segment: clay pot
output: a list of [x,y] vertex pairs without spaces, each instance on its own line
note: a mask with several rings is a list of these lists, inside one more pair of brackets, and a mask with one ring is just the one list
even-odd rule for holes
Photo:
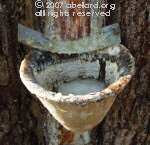
[[[130,53],[128,49],[121,45],[117,45],[97,51],[88,53],[67,55],[59,54],[54,54],[50,52],[35,50],[29,53],[26,57],[22,62],[20,70],[20,76],[24,84],[31,93],[36,95],[43,104],[49,111],[65,128],[74,132],[84,132],[90,130],[94,127],[99,124],[106,115],[115,100],[117,95],[121,92],[131,79],[134,72],[134,59]],[[75,95],[71,94],[67,96],[63,96],[61,93],[57,92],[59,86],[65,82],[76,79],[78,78],[91,78],[99,80],[103,80],[107,87],[103,91],[99,92],[95,92],[85,95]]]

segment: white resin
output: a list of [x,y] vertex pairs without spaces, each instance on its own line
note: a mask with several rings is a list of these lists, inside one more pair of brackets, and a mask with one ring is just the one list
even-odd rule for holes
[[74,61],[62,63],[57,63],[59,64],[47,66],[38,73],[39,72],[34,71],[34,75],[39,84],[48,90],[53,90],[53,85],[55,85],[54,87],[60,86],[65,81],[69,81],[74,80],[78,78],[89,78],[98,79],[100,70],[100,65],[98,60],[90,62],[91,61],[78,60],[74,60]]
[[97,80],[91,79],[76,79],[78,80],[74,80],[63,84],[58,88],[58,92],[62,93],[62,95],[67,95],[71,94],[78,95],[85,95],[91,93],[99,92],[103,90],[104,88],[105,90],[105,86],[104,83],[101,82]]

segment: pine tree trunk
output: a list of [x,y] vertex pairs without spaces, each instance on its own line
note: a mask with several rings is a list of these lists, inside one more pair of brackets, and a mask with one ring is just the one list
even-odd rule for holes
[[[108,1],[116,4],[116,9],[111,14],[111,16],[106,18],[106,25],[116,23],[120,23],[122,38],[122,44],[127,47],[135,58],[136,66],[136,73],[129,85],[125,89],[118,97],[102,123],[101,123],[90,132],[82,134],[75,134],[66,130],[52,118],[45,108],[43,108],[39,101],[26,90],[19,77],[19,69],[21,61],[24,57],[24,56],[32,49],[17,42],[17,25],[18,21],[27,26],[42,32],[48,39],[50,35],[48,30],[45,30],[45,20],[35,16],[34,14],[37,10],[34,4],[35,1],[26,0],[22,0],[18,2],[12,1],[0,1],[0,144],[5,145],[11,145],[15,144],[24,145],[53,144],[58,145],[70,144],[109,145],[132,145],[136,144],[141,145],[150,145],[150,86],[149,88],[150,80],[150,48],[150,4],[149,0],[133,1],[121,0],[123,1],[115,0]],[[79,33],[75,38],[65,32],[61,32],[61,39],[76,39],[84,36]],[[101,19],[97,22],[101,26],[105,25],[105,19]],[[96,29],[92,29],[92,34],[96,33]],[[61,132],[59,134],[55,135],[55,131]],[[78,139],[78,143],[75,143],[75,138]],[[77,27],[81,31],[82,27]],[[89,32],[86,33],[90,36]]]
[[19,70],[21,61],[24,57],[29,51],[28,49],[23,49],[26,47],[18,44],[17,35],[18,33],[17,28],[18,20],[17,16],[19,5],[17,2],[9,0],[10,1],[0,1],[0,144],[3,145],[24,145],[22,144],[28,145],[33,144],[31,145],[43,144],[42,129],[42,125],[41,127],[42,122],[41,118],[42,114],[41,109],[39,104],[30,94],[25,88],[20,79],[19,74]]
[[99,126],[99,145],[142,145],[150,145],[150,36],[149,38],[150,32],[150,2],[145,0],[137,1],[128,1],[124,0],[119,2],[118,0],[112,1],[112,0],[108,3],[116,3],[116,8],[114,12],[111,17],[107,19],[107,24],[118,22],[120,24],[122,37],[122,44],[126,46],[131,52],[135,59],[136,73],[130,83],[125,89],[117,98],[111,109],[107,115],[104,121]]

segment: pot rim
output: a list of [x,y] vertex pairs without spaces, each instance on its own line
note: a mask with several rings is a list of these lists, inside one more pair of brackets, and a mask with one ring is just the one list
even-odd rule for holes
[[[88,95],[75,95],[71,94],[67,96],[65,96],[60,93],[49,91],[44,88],[39,84],[38,83],[34,76],[33,71],[34,68],[32,68],[31,64],[33,53],[38,50],[35,50],[30,52],[21,63],[20,72],[20,76],[22,81],[27,88],[31,93],[36,95],[39,99],[40,98],[51,101],[58,102],[73,103],[77,104],[81,104],[83,105],[87,103],[88,102],[94,102],[101,101],[106,98],[111,96],[115,96],[119,94],[129,82],[134,74],[135,70],[134,63],[134,59],[131,54],[129,50],[122,45],[121,44],[119,45],[120,49],[126,49],[129,56],[132,61],[131,67],[131,71],[132,70],[130,74],[119,77],[119,79],[114,83],[110,85],[103,90],[99,92],[87,94]],[[95,51],[98,53],[102,53],[100,52],[104,50],[99,50],[101,51]]]

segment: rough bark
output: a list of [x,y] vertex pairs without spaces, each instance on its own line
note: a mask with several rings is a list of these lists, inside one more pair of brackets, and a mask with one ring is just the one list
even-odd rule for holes
[[134,1],[125,1],[127,0],[119,1],[116,0],[114,1],[111,0],[110,3],[115,3],[117,7],[113,14],[107,20],[107,24],[110,24],[116,22],[120,24],[122,35],[122,42],[131,52],[135,59],[136,73],[134,77],[130,83],[126,88],[117,98],[114,104],[101,125],[100,123],[99,136],[99,145],[135,145],[133,144],[142,145],[146,145],[150,144],[150,86],[149,88],[150,80],[150,39],[149,34],[150,36],[150,4],[148,0]]
[[[116,10],[106,20],[107,25],[118,22],[120,24],[122,36],[122,44],[127,47],[135,58],[136,68],[136,73],[130,84],[125,89],[117,98],[111,109],[105,118],[103,122],[90,133],[90,141],[84,142],[82,134],[81,137],[82,144],[97,145],[132,145],[136,144],[141,145],[149,145],[150,143],[150,93],[149,81],[150,71],[150,29],[150,5],[149,0],[140,0],[134,1],[120,0],[112,0],[108,3],[116,3]],[[48,128],[50,121],[50,115],[45,109],[41,108],[42,106],[37,99],[30,95],[30,94],[21,83],[19,76],[19,69],[21,61],[31,48],[30,48],[17,43],[17,12],[21,23],[31,28],[33,28],[42,32],[44,25],[44,21],[34,16],[35,10],[34,1],[26,0],[22,0],[18,2],[12,1],[0,1],[0,8],[2,6],[4,11],[0,10],[0,144],[5,145],[11,145],[15,144],[24,145],[22,144],[31,145],[46,144],[51,143],[50,137],[51,128]],[[57,123],[58,130],[61,132],[59,137],[61,145],[66,144],[71,144],[74,136],[72,132],[66,130]],[[102,26],[105,20],[104,20],[99,24]],[[45,125],[43,130],[43,124]]]
[[42,132],[40,122],[42,125],[40,117],[36,118],[41,115],[41,109],[38,104],[35,100],[28,92],[22,84],[20,80],[19,73],[19,69],[21,61],[28,52],[23,49],[22,45],[18,45],[17,38],[17,25],[18,21],[17,18],[18,4],[16,1],[12,1],[0,1],[0,143],[1,145],[28,144],[42,144]]

